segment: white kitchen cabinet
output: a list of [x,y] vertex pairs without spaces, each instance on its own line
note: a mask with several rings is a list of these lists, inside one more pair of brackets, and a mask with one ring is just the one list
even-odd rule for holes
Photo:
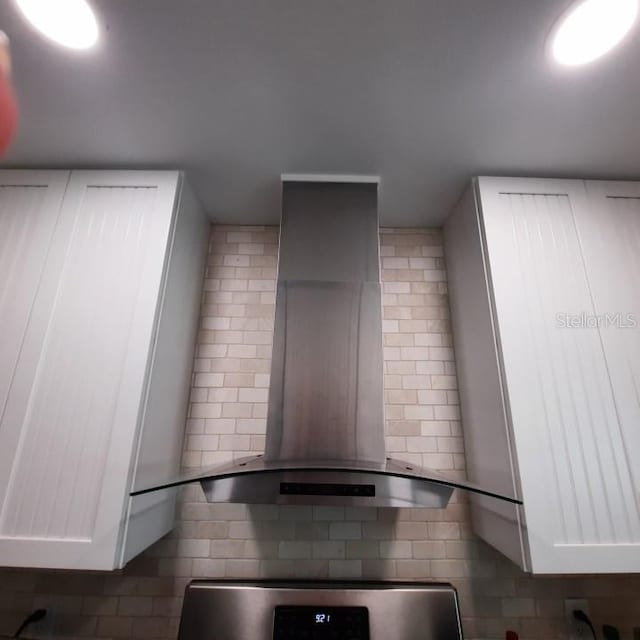
[[633,324],[633,313],[638,320],[640,293],[640,187],[632,185],[561,180],[478,178],[446,222],[445,237],[455,349],[460,388],[465,445],[470,478],[488,489],[515,492],[525,503],[519,508],[485,498],[472,498],[473,523],[478,534],[525,569],[535,573],[640,572],[639,414],[640,331],[632,326],[601,326],[607,313]]
[[640,505],[640,182],[623,182],[590,181],[586,183],[590,205],[576,220],[577,227],[594,302],[595,311],[604,320],[600,333],[606,358],[621,434],[625,447],[633,482],[631,502],[635,494],[636,505]]
[[0,377],[0,402],[4,403],[0,427],[0,566],[100,569],[117,568],[172,528],[175,493],[168,491],[130,499],[129,491],[164,480],[178,470],[184,427],[209,225],[179,172],[111,171],[35,172],[0,172],[0,225],[16,238],[13,242],[0,235],[0,264],[11,266],[0,273],[2,344],[0,350],[10,366]]

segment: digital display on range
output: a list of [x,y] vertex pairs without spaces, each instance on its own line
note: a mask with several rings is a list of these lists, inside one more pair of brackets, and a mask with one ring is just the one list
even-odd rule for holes
[[369,628],[368,611],[366,607],[322,607],[300,606],[276,606],[274,614],[273,640],[369,640]]

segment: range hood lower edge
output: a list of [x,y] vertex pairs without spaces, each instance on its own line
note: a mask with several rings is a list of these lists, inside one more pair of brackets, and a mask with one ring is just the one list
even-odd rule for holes
[[199,482],[208,501],[212,503],[287,504],[346,506],[446,508],[454,488],[500,499],[515,504],[523,504],[518,498],[482,489],[471,483],[453,478],[434,471],[416,467],[408,463],[389,458],[381,464],[358,461],[265,461],[262,455],[237,459],[232,463],[213,467],[183,476],[165,484],[133,492],[131,496],[141,495],[149,492]]

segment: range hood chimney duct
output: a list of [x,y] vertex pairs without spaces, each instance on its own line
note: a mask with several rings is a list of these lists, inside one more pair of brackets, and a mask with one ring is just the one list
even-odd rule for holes
[[308,460],[359,461],[380,464],[384,462],[384,421],[381,298],[377,206],[377,183],[335,184],[312,182],[284,182],[275,322],[265,461],[297,461]]

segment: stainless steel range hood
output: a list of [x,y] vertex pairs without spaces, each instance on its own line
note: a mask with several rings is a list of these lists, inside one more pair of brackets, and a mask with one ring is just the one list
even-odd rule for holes
[[200,482],[209,502],[226,502],[410,507],[445,507],[455,487],[518,503],[516,498],[501,495],[385,456],[383,386],[382,319],[377,201],[377,178],[339,177],[283,176],[282,211],[273,350],[265,454],[205,470],[132,495],[195,481]]

